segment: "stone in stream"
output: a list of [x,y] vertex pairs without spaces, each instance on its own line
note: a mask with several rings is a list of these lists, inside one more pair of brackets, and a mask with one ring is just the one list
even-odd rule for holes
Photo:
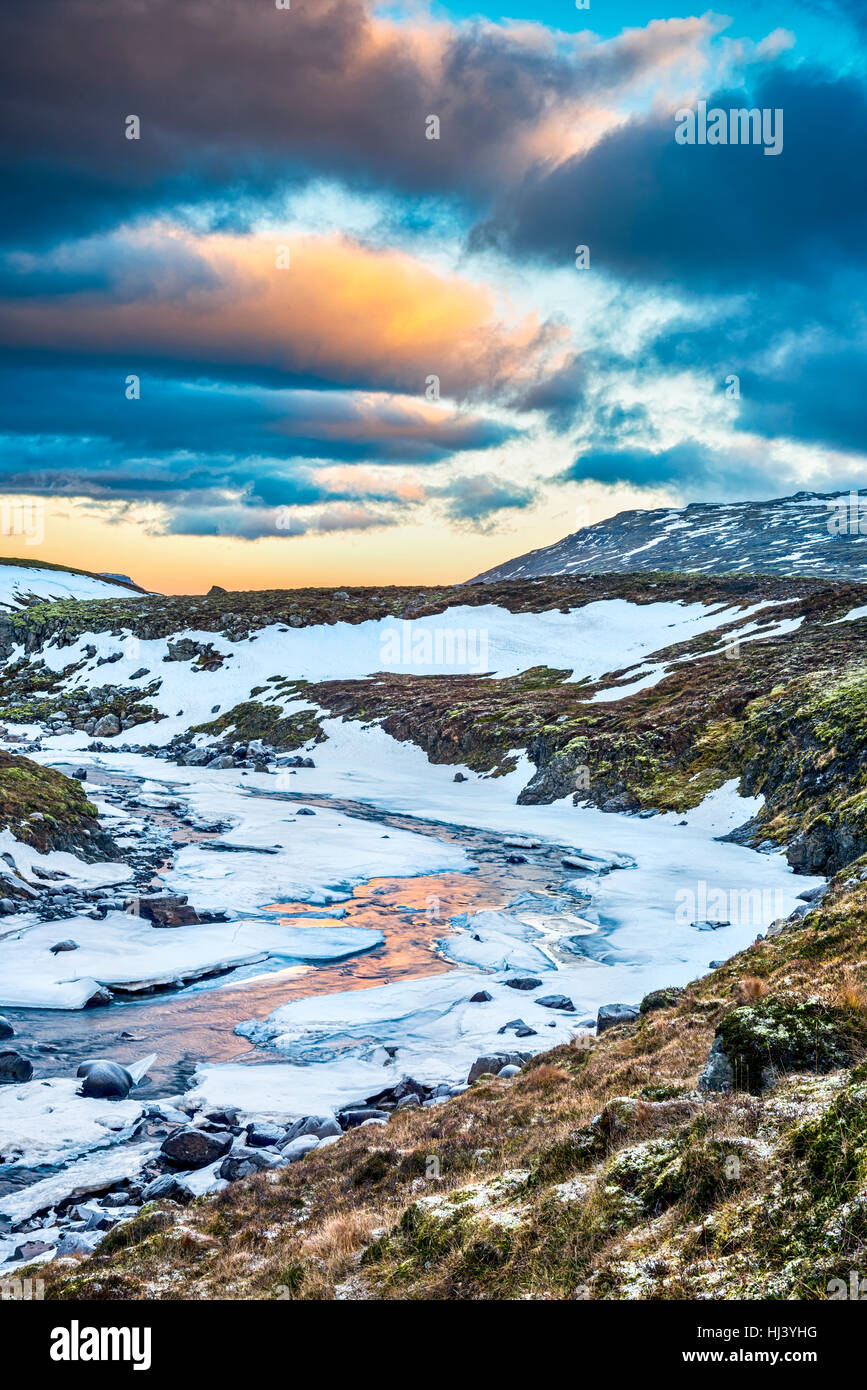
[[71,952],[79,949],[78,943],[71,939],[65,939],[56,943],[50,948],[50,952],[54,955],[67,952]]
[[470,998],[469,1002],[474,1003],[491,1002],[493,997],[488,991],[483,989],[477,992]]
[[0,1039],[6,1039],[14,1036],[14,1029],[9,1021],[4,1016],[0,1016]]
[[517,1037],[536,1036],[536,1030],[528,1026],[524,1020],[520,1019],[516,1019],[508,1022],[498,1029],[498,1034],[502,1035],[509,1031],[514,1031]]
[[178,1168],[195,1169],[207,1166],[226,1154],[232,1145],[233,1137],[227,1132],[221,1134],[209,1133],[190,1125],[168,1136],[161,1145],[161,1152],[166,1159]]
[[18,1084],[30,1081],[33,1074],[33,1067],[31,1062],[14,1049],[0,1051],[0,1084]]
[[128,903],[127,911],[134,915],[142,917],[151,922],[155,928],[169,928],[200,924],[198,913],[188,902],[186,895],[159,895],[161,896],[131,898]]
[[103,1099],[126,1099],[133,1086],[133,1077],[126,1068],[110,1060],[97,1059],[81,1062],[76,1075],[83,1080],[79,1093],[83,1097]]
[[537,1004],[547,1008],[568,1012],[575,1012],[575,1008],[571,998],[561,994],[554,994],[537,998],[535,1001]]
[[302,807],[297,811],[297,815],[302,816],[302,815],[307,816],[315,815],[315,811],[308,807]]
[[534,989],[541,985],[541,980],[533,977],[518,977],[514,979],[507,979],[503,982],[510,988],[526,991]]

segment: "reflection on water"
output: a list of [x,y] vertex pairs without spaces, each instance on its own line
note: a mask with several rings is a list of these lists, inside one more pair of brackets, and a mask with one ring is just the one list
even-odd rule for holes
[[[73,1074],[82,1057],[100,1055],[127,1063],[150,1051],[159,1055],[141,1095],[163,1095],[177,1092],[201,1061],[274,1060],[274,1056],[233,1033],[238,1021],[266,1015],[290,1000],[441,973],[453,967],[434,953],[432,941],[450,933],[449,918],[459,913],[501,908],[522,891],[542,891],[550,885],[554,846],[532,852],[527,863],[512,866],[505,861],[508,852],[494,834],[394,817],[364,808],[365,817],[381,819],[384,825],[402,824],[444,840],[459,840],[476,866],[471,872],[375,879],[355,888],[342,904],[340,916],[328,916],[322,908],[304,902],[274,903],[262,908],[295,928],[351,925],[382,931],[384,944],[352,959],[323,965],[257,965],[184,991],[155,994],[105,1008],[72,1013],[49,1011],[5,1011],[15,1024],[18,1045],[33,1059],[36,1076]],[[173,828],[179,839],[190,830],[175,824]]]

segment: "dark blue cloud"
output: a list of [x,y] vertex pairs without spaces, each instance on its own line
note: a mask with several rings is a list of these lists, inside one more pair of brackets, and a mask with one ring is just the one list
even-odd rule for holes
[[707,97],[708,107],[783,109],[784,144],[780,155],[766,156],[761,147],[677,145],[673,112],[657,112],[619,127],[590,150],[555,167],[541,166],[474,231],[473,243],[566,266],[577,243],[590,246],[591,266],[650,281],[732,292],[789,279],[815,285],[843,264],[864,265],[867,260],[867,183],[861,175],[867,139],[867,95],[862,81],[853,76],[835,78],[820,70],[779,66],[759,75],[750,91],[718,91]]

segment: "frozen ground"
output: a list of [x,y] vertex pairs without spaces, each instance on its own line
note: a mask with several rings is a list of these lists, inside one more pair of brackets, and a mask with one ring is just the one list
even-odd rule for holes
[[133,598],[137,592],[124,585],[114,583],[109,580],[67,571],[0,563],[0,608],[13,609],[19,608],[26,597],[33,596],[44,600],[65,599],[94,599],[116,597]]

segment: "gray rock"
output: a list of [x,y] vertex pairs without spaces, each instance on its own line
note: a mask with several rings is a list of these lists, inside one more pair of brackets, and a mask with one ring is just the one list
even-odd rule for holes
[[0,1016],[0,1039],[6,1039],[14,1036],[14,1029],[9,1021],[4,1016]]
[[96,1233],[85,1235],[79,1232],[67,1231],[61,1238],[56,1247],[56,1256],[78,1255],[85,1256],[92,1254],[99,1242],[100,1236]]
[[319,1116],[311,1115],[296,1120],[285,1135],[285,1142],[290,1142],[296,1138],[310,1136],[319,1139],[331,1136],[339,1136],[344,1132],[337,1120],[332,1116]]
[[471,996],[469,1002],[476,1003],[491,1002],[493,996],[488,991],[483,989]]
[[533,977],[517,977],[513,979],[507,979],[503,982],[509,987],[517,990],[526,991],[534,989],[541,985],[541,980]]
[[278,1147],[287,1139],[287,1133],[285,1129],[277,1126],[258,1122],[253,1122],[247,1126],[247,1145],[253,1147]]
[[729,1059],[723,1048],[722,1039],[716,1037],[710,1050],[704,1070],[697,1084],[697,1090],[704,1092],[726,1092],[732,1090],[733,1072]]
[[79,949],[78,943],[71,939],[66,939],[54,944],[50,949],[53,956],[61,953],[72,952]]
[[10,1049],[0,1051],[0,1084],[18,1084],[30,1081],[33,1074],[33,1067],[31,1062],[15,1050]]
[[467,1085],[472,1085],[477,1078],[486,1073],[498,1075],[504,1066],[511,1065],[519,1065],[522,1060],[518,1054],[510,1053],[500,1053],[496,1054],[483,1054],[475,1060],[470,1069],[467,1080]]
[[568,1012],[575,1012],[575,1008],[571,998],[561,994],[554,994],[540,997],[535,1000],[537,1004],[547,1008]]
[[110,1060],[97,1059],[81,1062],[76,1075],[83,1080],[79,1095],[90,1098],[126,1099],[133,1086],[133,1078],[126,1068]]
[[397,1103],[396,1109],[403,1110],[411,1108],[420,1108],[421,1102],[418,1095],[411,1093],[402,1097]]
[[349,1110],[342,1113],[348,1127],[357,1127],[371,1119],[387,1121],[389,1112],[376,1108],[364,1107],[357,1109]]
[[161,1152],[167,1160],[178,1168],[195,1169],[207,1166],[226,1154],[232,1145],[232,1135],[228,1132],[212,1133],[190,1126],[168,1136],[161,1145]]
[[219,1177],[231,1182],[250,1176],[254,1173],[279,1167],[284,1160],[277,1151],[240,1145],[234,1148],[223,1160],[218,1170]]
[[158,1177],[146,1185],[142,1193],[142,1198],[144,1203],[165,1199],[180,1200],[178,1201],[188,1200],[190,1195],[174,1174],[169,1173]]
[[639,1006],[616,1003],[602,1006],[598,1011],[596,1023],[598,1033],[600,1034],[610,1028],[620,1024],[634,1022],[639,1016]]
[[107,714],[100,718],[95,725],[94,730],[94,737],[98,738],[107,737],[113,737],[121,732],[121,723],[118,717],[113,714]]
[[302,1135],[284,1145],[281,1151],[284,1160],[293,1163],[303,1158],[305,1154],[318,1146],[319,1141],[314,1135]]
[[520,1074],[521,1068],[512,1064],[509,1064],[501,1069],[498,1075],[501,1078],[509,1078],[514,1076]]

